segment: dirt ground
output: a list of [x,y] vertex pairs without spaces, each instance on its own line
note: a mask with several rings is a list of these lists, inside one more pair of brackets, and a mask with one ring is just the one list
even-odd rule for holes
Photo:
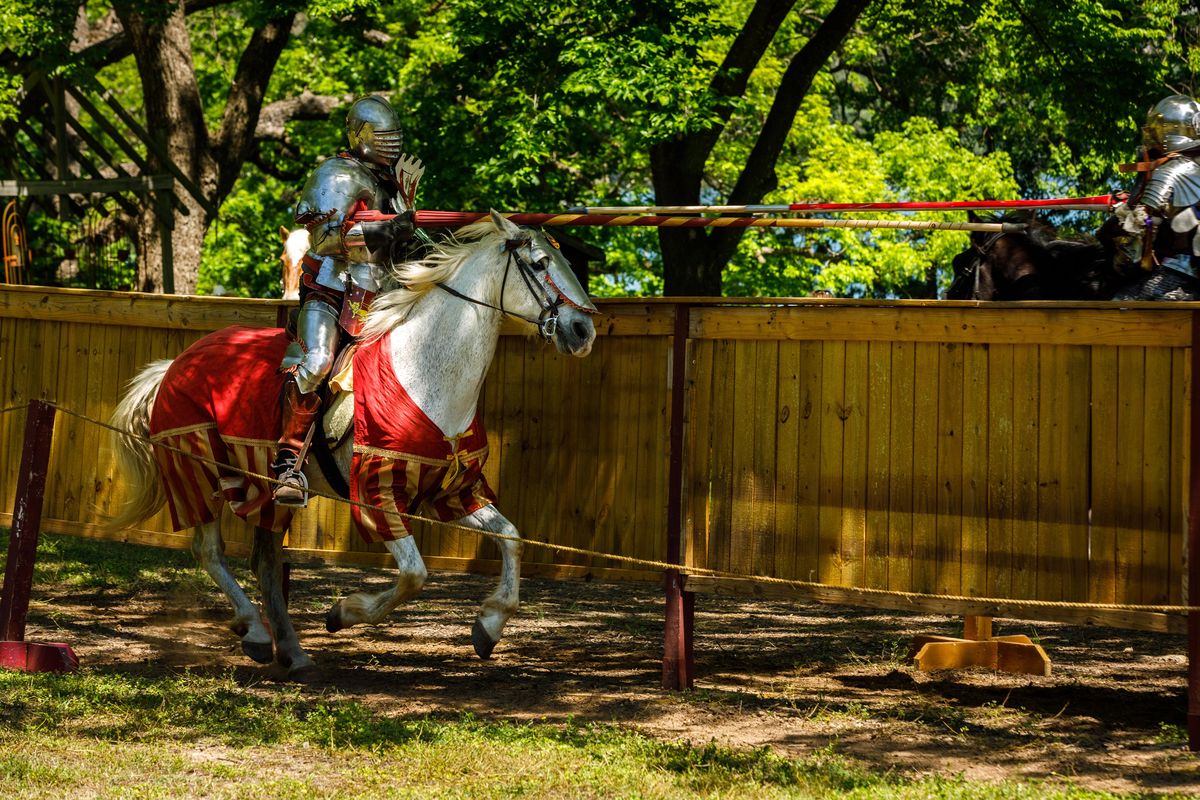
[[[387,715],[461,714],[518,721],[594,721],[630,727],[656,737],[771,749],[799,757],[828,747],[873,770],[917,775],[962,773],[973,780],[1062,779],[1078,786],[1112,791],[1200,793],[1200,760],[1184,749],[1186,657],[1184,637],[997,619],[995,633],[1025,633],[1046,647],[1054,663],[1052,678],[1011,676],[980,669],[939,673],[918,673],[903,660],[912,634],[958,634],[959,620],[776,601],[743,601],[699,595],[696,604],[696,691],[679,695],[661,692],[662,598],[658,587],[525,579],[521,609],[489,662],[477,660],[470,643],[470,623],[493,578],[433,574],[423,594],[384,625],[326,634],[322,619],[331,599],[358,588],[384,589],[388,581],[385,570],[305,565],[292,572],[292,610],[302,641],[321,669],[321,678],[301,691],[353,698]],[[234,673],[252,691],[271,693],[285,684],[282,670],[250,663],[224,625],[229,609],[215,589],[193,586],[123,597],[38,591],[32,606],[28,639],[70,642],[85,665],[104,670],[157,674],[184,669]]]

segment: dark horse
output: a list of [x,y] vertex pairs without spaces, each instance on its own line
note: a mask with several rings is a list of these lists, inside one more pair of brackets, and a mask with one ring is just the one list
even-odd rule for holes
[[988,300],[1109,299],[1116,290],[1116,277],[1111,267],[1112,259],[1111,248],[1100,242],[1087,242],[1058,239],[1052,226],[1032,215],[1007,215],[1002,218],[978,216],[971,211],[969,218],[972,222],[987,221],[1024,222],[1027,226],[1023,231],[998,233],[972,231],[970,247],[952,260],[953,278],[945,297],[949,299]]
[[[1032,215],[1003,217],[1003,221],[1024,222],[1029,226],[1024,231],[1005,233],[971,232],[971,246],[953,259],[954,278],[945,299],[1003,300],[1191,300],[1198,296],[1194,280],[1177,272],[1161,267],[1146,271],[1135,268],[1123,272],[1115,267],[1116,242],[1122,234],[1117,217],[1110,216],[1091,241],[1058,239],[1052,226]],[[992,221],[970,213],[970,221]]]

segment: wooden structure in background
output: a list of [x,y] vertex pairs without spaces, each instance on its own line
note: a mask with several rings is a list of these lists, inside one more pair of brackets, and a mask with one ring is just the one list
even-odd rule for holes
[[[1177,605],[1200,593],[1200,569],[1186,572],[1185,542],[1200,529],[1189,463],[1200,456],[1191,427],[1198,313],[1191,304],[978,304],[937,302],[757,301],[717,300],[601,301],[595,352],[585,360],[563,358],[540,342],[506,330],[484,389],[484,414],[493,455],[487,471],[502,508],[527,538],[681,565],[667,574],[669,629],[664,685],[689,685],[692,592],[772,594],[825,602],[984,617],[1000,616],[1176,632],[1193,624],[1188,721],[1200,746],[1200,615],[1032,607],[970,600],[975,597]],[[0,386],[7,407],[42,398],[100,419],[108,418],[125,381],[151,359],[171,357],[204,333],[231,324],[276,325],[287,305],[266,301],[13,288],[0,291]],[[42,529],[91,536],[102,535],[94,521],[113,501],[114,479],[106,432],[68,415],[58,414]],[[351,533],[345,509],[320,500],[299,515],[289,542],[294,557],[382,565],[390,558]],[[474,536],[419,525],[415,535],[431,569],[491,572],[499,567],[493,545]],[[662,581],[662,573],[528,547],[526,575]],[[0,476],[0,509],[12,507],[22,414],[0,415],[4,471]],[[185,548],[191,537],[169,531],[165,514],[120,539]],[[822,584],[803,588],[688,574],[697,567]],[[962,600],[865,595],[862,588],[967,596]],[[234,527],[230,551],[247,553],[249,532]]]

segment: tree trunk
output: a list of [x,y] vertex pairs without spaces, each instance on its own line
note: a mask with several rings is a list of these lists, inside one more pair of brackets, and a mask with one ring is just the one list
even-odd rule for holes
[[[711,84],[710,90],[729,101],[721,107],[720,122],[711,128],[655,145],[649,154],[656,202],[662,205],[698,205],[705,165],[730,115],[733,101],[744,93],[751,71],[758,63],[793,3],[785,0],[758,0]],[[739,179],[726,202],[732,205],[757,204],[778,184],[774,168],[797,112],[818,71],[844,39],[871,0],[839,0],[812,37],[792,59],[782,79],[774,101]],[[664,294],[674,296],[720,296],[723,270],[735,253],[745,228],[683,229],[658,228],[664,271]]]
[[[250,156],[267,83],[290,34],[293,12],[268,21],[254,31],[242,55],[226,101],[219,131],[211,138],[205,120],[203,103],[197,82],[183,0],[177,0],[157,11],[151,4],[121,2],[114,5],[128,38],[141,76],[147,130],[159,133],[158,149],[191,181],[205,205],[178,183],[175,194],[187,209],[186,215],[177,209],[171,213],[175,293],[188,294],[195,292],[204,238],[211,219],[204,206],[216,208],[233,187],[243,162]],[[153,200],[148,199],[138,221],[138,289],[162,292],[164,284],[160,223],[152,208]],[[152,172],[167,173],[166,166],[152,150],[148,159]]]
[[[142,82],[145,118],[148,130],[161,136],[158,143],[170,160],[199,187],[205,198],[215,198],[217,185],[216,166],[210,154],[208,135],[199,88],[197,83],[182,0],[178,0],[152,17],[130,3],[116,3],[117,13],[129,37]],[[191,294],[195,290],[204,235],[209,221],[203,207],[185,191],[177,188],[176,195],[188,209],[186,216],[177,209],[173,214],[173,235],[174,285],[176,293]],[[157,223],[149,197],[138,221],[138,288],[144,291],[163,291],[163,255]],[[152,170],[160,174],[167,172],[166,166],[151,149],[148,160]]]

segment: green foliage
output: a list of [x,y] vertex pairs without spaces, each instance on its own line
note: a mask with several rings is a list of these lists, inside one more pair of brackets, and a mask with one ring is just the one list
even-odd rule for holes
[[245,175],[222,206],[219,219],[209,228],[205,241],[197,290],[200,294],[212,294],[219,285],[219,293],[250,297],[280,297],[282,266],[280,259],[283,244],[277,229],[295,227],[292,212],[295,188],[285,186],[279,180],[263,175],[256,170],[245,170]]
[[[1017,186],[1005,154],[977,155],[961,146],[954,131],[936,128],[931,121],[913,117],[898,131],[881,132],[870,141],[856,135],[850,126],[831,122],[828,107],[820,97],[807,99],[791,143],[777,170],[781,185],[765,202],[884,202],[914,200],[1010,199],[1017,196]],[[964,232],[848,229],[778,229],[751,230],[725,273],[725,293],[732,295],[805,296],[820,288],[840,296],[891,297],[928,297],[927,268],[945,265],[968,245]],[[920,214],[920,219],[963,219],[960,213]],[[903,219],[903,214],[855,214],[870,219]]]
[[[401,0],[241,0],[188,15],[197,79],[210,129],[216,129],[236,66],[253,27],[269,17],[299,8],[295,32],[272,76],[266,102],[307,92],[349,97],[369,91],[388,92],[405,120],[406,148],[422,157],[428,168],[418,205],[424,208],[550,211],[576,205],[654,202],[647,150],[656,143],[713,126],[722,110],[732,114],[705,169],[702,202],[723,202],[741,174],[789,62],[833,5],[832,0],[802,2],[784,21],[741,96],[722,108],[708,85],[753,5],[749,0],[552,3],[545,0]],[[1113,165],[1130,157],[1146,107],[1168,91],[1193,91],[1200,57],[1200,11],[1180,0],[1075,0],[1038,4],[991,0],[889,0],[872,4],[809,91],[776,169],[777,188],[765,202],[816,200],[960,199],[1098,193],[1120,184]],[[915,296],[927,294],[926,269],[945,268],[966,237],[952,233],[756,230],[747,234],[723,277],[726,293],[796,295],[819,289],[861,296]],[[199,290],[275,296],[278,282],[278,225],[288,225],[295,191],[316,160],[345,146],[339,111],[328,120],[289,123],[286,142],[263,145],[270,178],[247,166],[206,239]],[[0,7],[0,51],[10,57],[0,73],[0,119],[13,116],[22,71],[31,65],[70,77],[87,76],[94,66],[68,54],[77,3],[15,0]],[[664,282],[654,231],[577,229],[575,233],[606,249],[609,265],[590,287],[597,294],[658,293]],[[141,106],[137,67],[127,58],[98,72],[102,81],[130,109]],[[107,13],[109,4],[91,3],[86,10],[93,19]],[[147,13],[166,7],[142,0],[136,4]]]
[[1188,27],[1175,24],[1184,3],[1174,0],[1074,0],[1070,2],[1028,3],[1005,0],[941,0],[925,3],[873,3],[864,19],[862,44],[845,51],[836,92],[850,119],[874,129],[896,128],[908,117],[920,115],[959,132],[965,145],[978,152],[1009,152],[1023,192],[1032,196],[1063,185],[1089,192],[1114,182],[1113,164],[1130,156],[1137,142],[1137,127],[1151,102],[1172,91],[1165,82],[1186,47],[1178,38]]

